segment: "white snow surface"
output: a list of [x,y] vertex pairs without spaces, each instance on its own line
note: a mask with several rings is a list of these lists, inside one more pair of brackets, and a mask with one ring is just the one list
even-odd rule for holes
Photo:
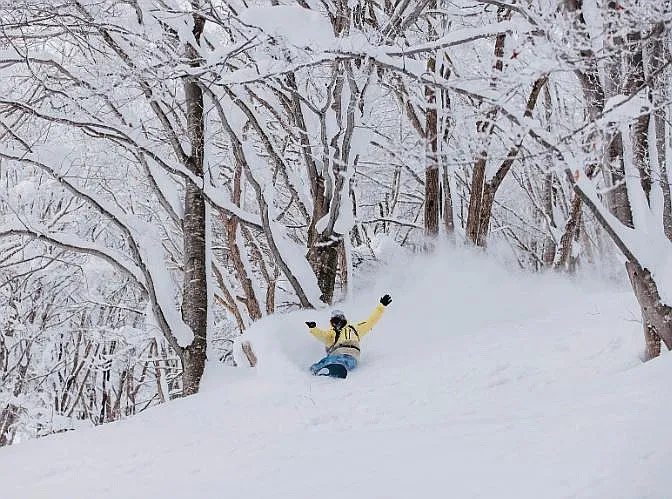
[[317,12],[297,6],[277,5],[279,6],[270,6],[250,7],[241,12],[239,19],[245,23],[259,28],[269,35],[282,38],[288,43],[301,47],[310,47],[315,48],[320,45],[326,40],[334,40],[333,29],[327,17]]
[[650,105],[645,94],[641,92],[632,96],[619,94],[608,99],[605,105],[605,110],[604,114],[599,121],[605,123],[632,120],[636,119],[641,115],[646,112]]
[[119,423],[67,433],[0,449],[0,480],[3,499],[176,498],[318,498],[323,499],[437,497],[474,498],[670,498],[667,467],[672,455],[672,443],[666,422],[672,418],[672,398],[669,393],[672,364],[669,354],[643,365],[639,359],[642,343],[637,306],[629,291],[611,289],[602,282],[570,282],[555,276],[530,276],[506,270],[484,258],[453,249],[428,259],[395,258],[377,278],[361,275],[352,302],[337,305],[357,321],[367,317],[382,294],[389,292],[394,300],[376,328],[364,339],[361,365],[344,380],[309,376],[306,368],[322,354],[322,346],[308,334],[303,321],[314,320],[325,327],[328,311],[302,311],[265,318],[246,334],[260,359],[257,368],[228,368],[209,364],[200,394],[161,406]]

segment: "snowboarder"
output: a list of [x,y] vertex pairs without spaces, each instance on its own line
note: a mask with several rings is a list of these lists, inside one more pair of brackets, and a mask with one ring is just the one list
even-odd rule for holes
[[310,333],[325,344],[327,356],[311,366],[311,371],[314,375],[323,374],[341,377],[346,377],[348,371],[356,368],[359,359],[361,338],[371,330],[381,317],[385,309],[392,301],[390,295],[386,294],[380,300],[374,311],[367,320],[360,322],[355,325],[350,324],[341,310],[332,311],[330,320],[331,328],[327,330],[323,330],[316,327],[316,322],[306,321]]

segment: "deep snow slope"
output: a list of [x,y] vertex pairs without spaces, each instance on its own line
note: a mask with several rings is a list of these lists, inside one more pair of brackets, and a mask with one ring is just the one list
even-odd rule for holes
[[378,326],[364,340],[361,366],[344,381],[309,376],[306,367],[321,356],[322,348],[305,330],[306,319],[325,325],[328,311],[304,311],[264,319],[247,335],[260,358],[257,369],[209,366],[202,393],[146,412],[123,422],[51,437],[0,450],[0,495],[1,499],[214,498],[406,498],[410,497],[465,498],[672,498],[667,470],[672,454],[672,438],[667,422],[672,420],[672,359],[667,355],[643,366],[638,359],[642,344],[636,304],[628,291],[605,291],[602,285],[576,285],[552,276],[533,276],[511,273],[486,260],[458,251],[428,260],[398,261],[379,279],[362,282],[352,302],[337,305],[358,321],[368,316],[382,294],[389,292],[394,299]]

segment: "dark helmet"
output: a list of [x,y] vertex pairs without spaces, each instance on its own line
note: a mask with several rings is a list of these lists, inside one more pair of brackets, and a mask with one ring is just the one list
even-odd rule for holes
[[347,324],[347,320],[344,313],[339,310],[332,310],[330,317],[330,322],[332,326],[336,329],[341,329]]

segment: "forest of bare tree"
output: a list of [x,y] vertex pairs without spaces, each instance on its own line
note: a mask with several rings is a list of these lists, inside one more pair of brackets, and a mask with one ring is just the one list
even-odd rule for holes
[[[530,272],[573,273],[611,263],[630,284],[642,311],[642,341],[649,359],[672,347],[672,202],[669,179],[672,1],[663,0],[0,0],[0,445],[123,418],[170,399],[196,393],[207,361],[234,364],[230,345],[251,324],[273,313],[337,303],[352,290],[359,267],[377,259],[379,247],[392,244],[416,252],[436,252],[451,244],[497,254]],[[256,363],[255,352],[247,345],[248,363]]]

